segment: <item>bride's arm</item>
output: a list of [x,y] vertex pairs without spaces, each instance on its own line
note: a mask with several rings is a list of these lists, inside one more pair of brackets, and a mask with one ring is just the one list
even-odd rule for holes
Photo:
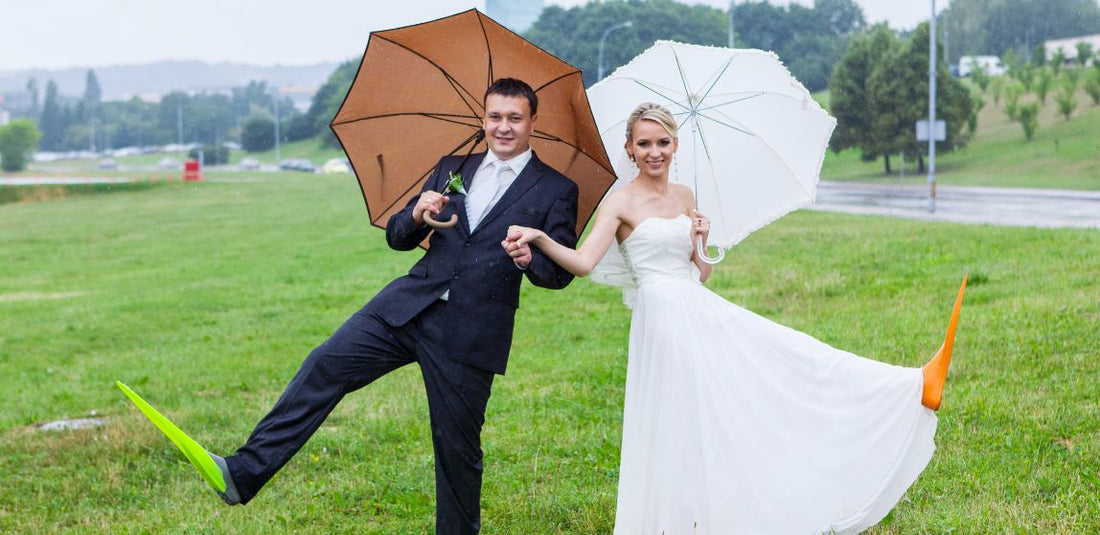
[[560,266],[576,276],[586,276],[600,260],[611,245],[615,237],[615,233],[621,223],[616,195],[612,195],[604,201],[597,212],[592,229],[582,244],[575,250],[558,243],[540,230],[521,226],[510,226],[508,238],[501,244],[508,248],[528,243],[540,249],[543,253]]

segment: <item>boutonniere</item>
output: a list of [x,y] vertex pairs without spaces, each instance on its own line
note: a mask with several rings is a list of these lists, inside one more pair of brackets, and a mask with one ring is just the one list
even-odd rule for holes
[[446,191],[456,193],[467,194],[461,174],[455,171],[450,171]]

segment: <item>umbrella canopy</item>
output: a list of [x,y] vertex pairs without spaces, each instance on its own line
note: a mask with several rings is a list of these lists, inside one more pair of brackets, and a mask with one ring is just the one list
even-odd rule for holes
[[348,156],[360,184],[372,223],[381,227],[421,189],[440,157],[471,149],[482,123],[484,91],[497,79],[510,76],[527,82],[540,98],[536,126],[530,144],[541,160],[575,181],[580,189],[577,228],[579,234],[615,177],[595,124],[582,81],[581,71],[522,38],[474,9],[422,24],[371,33],[359,69],[344,102],[330,125]]
[[669,180],[692,187],[700,211],[712,220],[709,244],[728,249],[757,229],[791,211],[813,202],[827,143],[836,122],[811,97],[810,93],[791,75],[774,53],[757,50],[719,48],[660,41],[587,91],[602,138],[610,153],[618,156],[615,166],[621,181],[631,181],[638,171],[625,155],[625,125],[630,113],[641,102],[655,102],[668,108],[679,122],[679,147]]

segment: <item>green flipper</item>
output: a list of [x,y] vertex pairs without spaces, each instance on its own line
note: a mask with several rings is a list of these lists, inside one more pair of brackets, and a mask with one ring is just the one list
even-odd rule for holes
[[175,444],[211,487],[221,493],[226,492],[226,485],[223,475],[215,462],[204,448],[156,410],[147,402],[120,381],[116,381],[116,385],[141,411],[145,416]]

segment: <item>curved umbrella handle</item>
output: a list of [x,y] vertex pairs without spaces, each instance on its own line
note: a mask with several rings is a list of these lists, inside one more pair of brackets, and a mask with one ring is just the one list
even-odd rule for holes
[[450,218],[446,221],[439,221],[433,218],[426,210],[423,216],[426,223],[430,226],[437,229],[454,227],[458,221],[458,215],[452,213]]
[[705,245],[702,240],[697,240],[697,251],[699,258],[708,264],[714,265],[722,261],[725,255],[725,250],[720,247],[717,248],[717,254],[714,258],[709,257]]

